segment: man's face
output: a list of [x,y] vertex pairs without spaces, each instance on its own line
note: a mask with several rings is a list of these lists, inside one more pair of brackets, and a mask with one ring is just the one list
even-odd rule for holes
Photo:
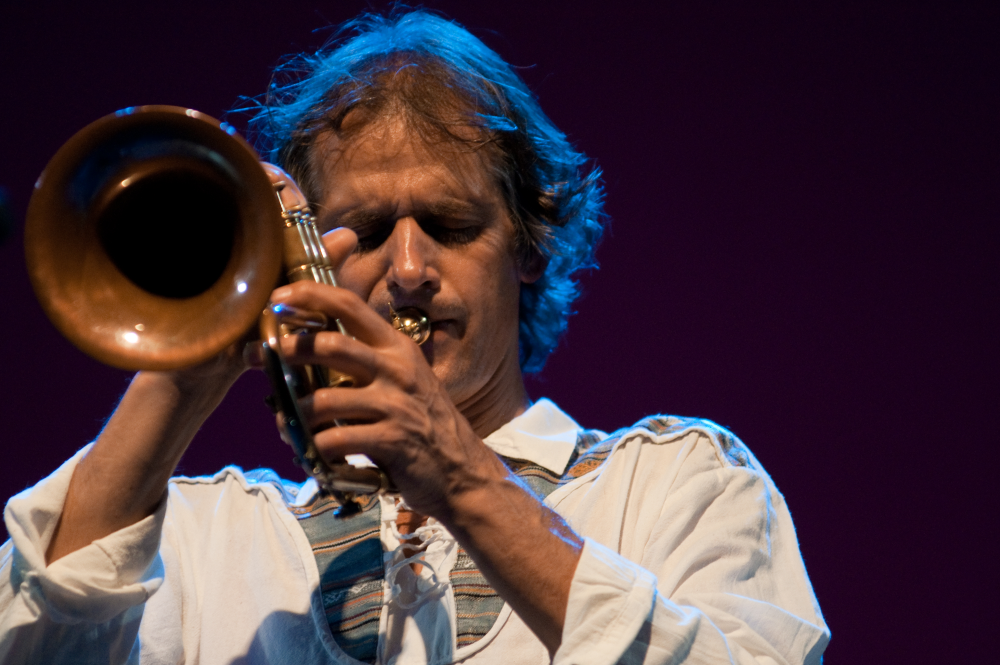
[[322,188],[318,209],[320,229],[324,231],[342,226],[353,229],[359,237],[359,247],[339,272],[339,283],[365,299],[371,307],[388,319],[389,305],[396,309],[414,305],[427,313],[432,323],[432,335],[422,348],[432,368],[457,406],[493,390],[507,390],[509,381],[522,379],[518,365],[518,305],[522,275],[514,259],[514,228],[496,183],[489,176],[483,154],[446,142],[430,145],[410,130],[401,118],[368,125],[345,141],[328,135],[314,152]]

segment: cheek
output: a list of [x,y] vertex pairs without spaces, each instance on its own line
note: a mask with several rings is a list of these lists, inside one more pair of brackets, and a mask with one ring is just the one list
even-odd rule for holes
[[510,261],[492,257],[494,260],[478,265],[473,274],[468,275],[465,281],[468,296],[479,300],[479,308],[484,314],[483,324],[492,329],[492,336],[506,338],[509,332],[509,328],[513,328],[516,334],[520,293],[520,280],[518,271]]
[[520,274],[514,258],[513,228],[501,227],[485,238],[474,258],[472,270],[477,273],[471,282],[480,286],[481,291],[501,307],[508,306],[511,300],[518,302],[520,287]]

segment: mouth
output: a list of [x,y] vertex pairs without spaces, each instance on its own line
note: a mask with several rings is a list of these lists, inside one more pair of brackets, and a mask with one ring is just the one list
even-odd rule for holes
[[414,307],[407,307],[397,310],[389,304],[389,322],[396,330],[403,333],[418,345],[424,344],[432,334],[431,322],[427,314],[421,309]]
[[374,305],[373,308],[382,318],[391,323],[394,315],[408,314],[413,315],[420,314],[426,317],[432,326],[458,323],[460,313],[458,308],[431,303],[386,302],[379,305]]
[[457,321],[453,319],[440,319],[442,320],[431,321],[431,332],[446,331],[450,329],[453,330],[457,329]]

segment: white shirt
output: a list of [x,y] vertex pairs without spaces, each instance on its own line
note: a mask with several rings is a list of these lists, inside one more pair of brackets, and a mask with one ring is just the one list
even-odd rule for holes
[[[787,507],[765,471],[737,438],[707,420],[661,419],[618,432],[612,452],[600,466],[556,489],[546,500],[586,541],[571,587],[561,646],[552,662],[579,665],[606,663],[819,663],[829,636],[806,574]],[[11,538],[0,550],[0,663],[359,663],[343,653],[331,636],[318,590],[319,576],[310,544],[287,503],[304,501],[316,489],[308,481],[294,498],[273,483],[253,483],[237,468],[229,467],[210,477],[172,479],[156,514],[45,566],[45,553],[59,517],[71,476],[86,447],[49,477],[10,500],[3,515]],[[520,619],[506,606],[487,636],[456,650],[454,604],[448,580],[455,542],[439,525],[426,555],[422,582],[409,576],[395,593],[388,586],[380,622],[379,660],[390,665],[438,665],[460,661],[479,664],[549,663],[547,650]],[[581,427],[549,401],[543,399],[485,440],[497,453],[533,462],[561,474],[570,458]],[[383,546],[392,554],[397,542],[390,528],[382,528]],[[392,502],[383,501],[387,521],[392,515]],[[421,596],[423,601],[408,609],[400,606]]]

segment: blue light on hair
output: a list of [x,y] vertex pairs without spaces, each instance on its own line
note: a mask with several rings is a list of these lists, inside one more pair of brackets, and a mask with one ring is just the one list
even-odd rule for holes
[[[521,288],[519,335],[521,366],[527,374],[540,371],[564,332],[580,287],[574,276],[583,269],[596,267],[593,255],[604,229],[603,194],[599,172],[546,117],[533,94],[505,61],[461,26],[425,10],[363,16],[342,26],[335,39],[317,53],[294,56],[278,69],[266,95],[256,102],[250,126],[262,155],[289,171],[315,204],[318,188],[309,153],[321,131],[341,131],[341,122],[351,109],[403,112],[411,126],[428,135],[485,149],[515,225],[515,250],[521,266],[545,266],[541,278]],[[477,129],[477,136],[470,139],[461,127]]]

